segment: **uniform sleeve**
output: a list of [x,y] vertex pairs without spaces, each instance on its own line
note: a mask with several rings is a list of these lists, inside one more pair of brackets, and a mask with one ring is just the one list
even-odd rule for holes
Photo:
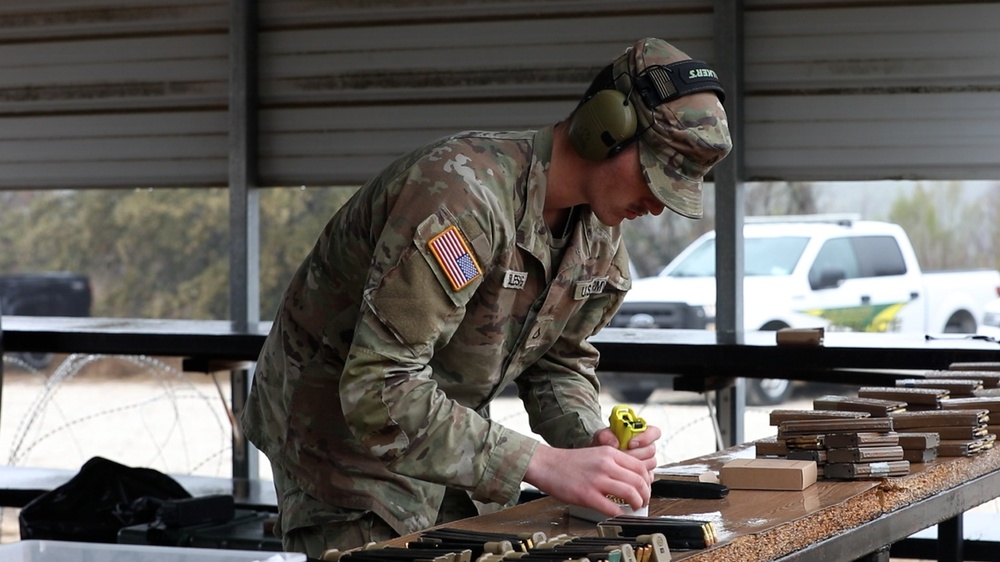
[[463,318],[465,307],[477,288],[492,258],[493,231],[489,222],[489,204],[468,193],[469,167],[459,170],[461,174],[442,172],[462,164],[442,161],[426,169],[413,170],[404,182],[376,248],[372,271],[342,377],[341,398],[345,418],[356,438],[392,471],[413,478],[469,490],[477,500],[505,503],[517,497],[525,470],[538,442],[512,431],[451,400],[439,390],[428,365],[436,348],[446,344]]
[[607,284],[603,292],[588,299],[582,308],[570,318],[561,335],[549,351],[518,380],[519,395],[525,404],[532,430],[540,435],[550,444],[557,447],[576,448],[588,446],[595,432],[607,426],[600,410],[599,397],[600,384],[596,372],[599,361],[599,352],[587,339],[608,324],[619,308],[631,282],[628,270],[628,257],[624,244],[619,244],[610,267]]

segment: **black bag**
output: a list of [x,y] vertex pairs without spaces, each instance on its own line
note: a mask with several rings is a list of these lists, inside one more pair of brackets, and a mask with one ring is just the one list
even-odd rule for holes
[[190,494],[173,478],[154,469],[129,467],[101,457],[93,457],[82,466],[78,474],[62,485],[36,498],[23,507],[19,514],[20,539],[45,539],[105,543],[116,543],[119,530],[125,526],[153,522],[161,503],[165,500],[191,498]]

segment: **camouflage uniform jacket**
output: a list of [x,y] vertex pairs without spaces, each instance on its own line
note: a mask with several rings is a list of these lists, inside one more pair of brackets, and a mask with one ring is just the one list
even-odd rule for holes
[[[247,437],[307,493],[324,502],[344,508],[374,511],[402,535],[434,525],[446,486],[466,490],[474,500],[504,504],[514,501],[537,441],[506,428],[485,416],[488,403],[515,378],[533,430],[556,447],[584,447],[604,424],[601,418],[595,370],[599,353],[586,339],[608,323],[630,285],[626,254],[619,229],[602,225],[587,207],[581,208],[559,264],[552,264],[551,238],[541,216],[554,130],[550,127],[535,131],[508,133],[469,132],[450,137],[403,157],[372,179],[332,218],[291,281],[260,356],[242,423]],[[286,531],[297,524],[283,519]]]

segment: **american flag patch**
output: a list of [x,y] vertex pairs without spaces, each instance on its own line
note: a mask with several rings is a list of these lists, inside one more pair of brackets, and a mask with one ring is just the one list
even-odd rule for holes
[[462,289],[482,274],[478,264],[469,250],[468,246],[458,229],[454,226],[450,226],[445,231],[431,239],[428,243],[429,248],[436,258],[442,269],[455,291]]

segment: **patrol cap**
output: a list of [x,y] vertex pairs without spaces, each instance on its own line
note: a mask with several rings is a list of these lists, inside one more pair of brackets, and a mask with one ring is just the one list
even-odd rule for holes
[[640,133],[640,162],[645,180],[652,193],[669,209],[689,218],[703,217],[702,182],[706,173],[732,149],[732,142],[723,105],[724,92],[716,74],[703,62],[693,60],[686,54],[665,41],[655,38],[646,38],[638,41],[611,64],[616,89],[628,95],[637,113],[637,129]]

